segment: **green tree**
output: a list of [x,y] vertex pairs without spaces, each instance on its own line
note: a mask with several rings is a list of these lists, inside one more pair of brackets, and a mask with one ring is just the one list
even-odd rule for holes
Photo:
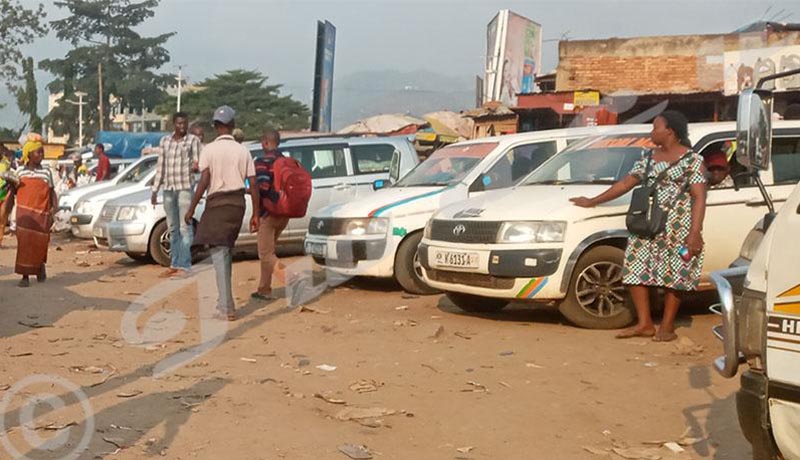
[[23,55],[20,48],[24,45],[29,44],[36,38],[45,34],[47,29],[41,23],[45,15],[44,6],[40,4],[34,10],[25,8],[16,0],[0,0],[0,50],[0,80],[4,80],[10,89],[19,77],[20,69],[23,59]]
[[17,100],[17,104],[21,113],[29,116],[28,128],[32,131],[41,132],[42,128],[42,120],[38,115],[38,101],[37,86],[34,73],[34,63],[33,59],[29,57],[23,61],[22,67],[24,80],[25,84],[24,87],[14,87],[13,91]]
[[[257,71],[233,70],[198,83],[199,90],[182,94],[182,103],[181,110],[189,114],[190,119],[210,123],[214,110],[221,105],[229,105],[237,111],[236,126],[244,130],[246,138],[253,139],[259,136],[265,127],[271,127],[276,129],[297,130],[308,128],[310,113],[305,105],[289,96],[280,96],[281,85],[267,85],[268,77]],[[176,108],[176,98],[172,97],[156,109],[163,115],[173,114]]]
[[[134,30],[148,19],[153,17],[160,0],[59,0],[53,4],[70,12],[66,18],[50,22],[60,40],[68,42],[75,47],[62,59],[43,60],[39,67],[54,74],[57,78],[47,86],[50,92],[64,92],[58,110],[52,111],[45,119],[57,134],[69,133],[73,139],[77,108],[68,106],[67,100],[77,100],[74,91],[88,92],[84,109],[84,124],[87,137],[91,137],[100,120],[98,108],[101,102],[104,108],[104,126],[108,128],[110,116],[109,101],[111,95],[120,103],[120,107],[136,111],[152,109],[166,98],[164,89],[172,80],[172,76],[154,72],[170,60],[168,51],[163,46],[174,33],[167,33],[152,37],[144,37]],[[99,64],[102,64],[103,101],[99,96]]]

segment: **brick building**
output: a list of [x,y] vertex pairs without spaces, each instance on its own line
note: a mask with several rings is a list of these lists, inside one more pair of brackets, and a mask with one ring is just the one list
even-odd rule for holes
[[[664,106],[684,112],[691,121],[733,120],[736,115],[737,94],[742,89],[755,83],[760,76],[800,66],[800,25],[763,23],[737,33],[709,35],[660,36],[590,40],[560,41],[559,46],[559,62],[556,73],[555,92],[520,95],[520,107],[514,108],[520,117],[520,127],[538,129],[576,124],[592,124],[604,119],[609,123],[622,122],[654,106]],[[789,104],[800,103],[800,78],[778,80],[775,106],[776,112],[782,113]],[[600,96],[597,104],[581,105],[575,103],[578,94],[583,94],[595,90]],[[601,118],[586,115],[586,111],[595,112],[606,110],[615,116]]]

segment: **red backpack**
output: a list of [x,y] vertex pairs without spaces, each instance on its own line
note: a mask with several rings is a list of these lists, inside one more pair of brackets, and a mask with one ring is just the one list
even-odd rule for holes
[[273,189],[279,196],[277,202],[267,199],[262,201],[269,214],[278,217],[297,218],[305,216],[312,193],[312,180],[310,175],[297,160],[282,156],[273,163]]

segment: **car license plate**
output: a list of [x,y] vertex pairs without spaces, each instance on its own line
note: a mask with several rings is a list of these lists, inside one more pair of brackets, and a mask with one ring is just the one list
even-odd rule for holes
[[327,257],[327,243],[305,243],[305,251],[307,255],[325,258]]
[[477,253],[472,253],[452,251],[447,251],[435,250],[433,256],[433,265],[440,267],[460,268],[469,269],[477,269],[479,256]]

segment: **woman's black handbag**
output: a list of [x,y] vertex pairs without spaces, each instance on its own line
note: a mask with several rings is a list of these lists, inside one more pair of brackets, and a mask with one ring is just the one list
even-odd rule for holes
[[631,234],[644,238],[651,239],[663,232],[666,226],[668,211],[661,207],[657,198],[658,184],[666,175],[667,171],[691,154],[691,150],[678,160],[670,165],[650,183],[649,176],[651,170],[653,153],[652,149],[648,154],[642,185],[633,190],[629,209],[626,218],[626,227]]

